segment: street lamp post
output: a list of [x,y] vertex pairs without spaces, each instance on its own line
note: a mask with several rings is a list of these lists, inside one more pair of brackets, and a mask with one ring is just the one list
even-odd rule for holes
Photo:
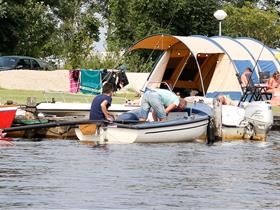
[[223,10],[218,10],[214,13],[214,17],[219,21],[219,36],[221,36],[221,24],[222,20],[223,20],[227,17],[227,13]]

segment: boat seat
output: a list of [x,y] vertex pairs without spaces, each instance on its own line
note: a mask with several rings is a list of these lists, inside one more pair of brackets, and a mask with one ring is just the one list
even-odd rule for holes
[[79,128],[83,135],[91,135],[95,134],[97,129],[97,125],[95,124],[82,124],[84,125],[79,125]]

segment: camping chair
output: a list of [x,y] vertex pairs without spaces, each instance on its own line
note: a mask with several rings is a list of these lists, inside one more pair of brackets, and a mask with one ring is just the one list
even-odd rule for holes
[[251,101],[253,99],[254,93],[253,95],[254,91],[254,86],[253,82],[251,78],[248,78],[249,83],[248,84],[247,86],[243,86],[242,83],[240,75],[237,72],[236,75],[239,83],[241,87],[242,93],[242,95],[240,99],[240,103],[241,102],[247,101],[246,100],[249,95],[251,95],[251,97],[249,101]]
[[249,84],[248,82],[247,86],[242,86],[242,82],[240,77],[239,74],[236,74],[237,77],[242,89],[242,95],[240,99],[240,102],[244,102],[247,100],[248,96],[250,96],[249,101],[250,103],[252,100],[256,101],[260,101],[264,100],[263,97],[264,95],[267,100],[271,99],[270,98],[269,95],[270,94],[266,92],[266,87],[262,84],[255,85],[251,77],[248,78]]
[[269,81],[270,76],[270,72],[266,71],[262,72],[259,72],[259,79],[261,84],[263,84],[267,83],[268,79]]
[[[266,84],[268,81],[270,77],[270,73],[269,71],[265,71],[263,72],[259,72],[259,76],[260,84]],[[267,100],[271,100],[272,96],[272,93],[267,93],[266,91],[261,94],[265,96]]]

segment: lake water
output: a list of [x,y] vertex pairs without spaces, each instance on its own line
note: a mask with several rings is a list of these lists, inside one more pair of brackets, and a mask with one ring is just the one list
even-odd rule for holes
[[35,142],[21,141],[14,142],[14,146],[0,148],[0,209],[161,209],[276,209],[280,209],[280,143],[279,132],[271,132],[267,142],[232,142],[216,143],[213,147],[200,143],[111,145],[106,147],[93,148],[88,145],[82,145],[75,141],[60,140]]

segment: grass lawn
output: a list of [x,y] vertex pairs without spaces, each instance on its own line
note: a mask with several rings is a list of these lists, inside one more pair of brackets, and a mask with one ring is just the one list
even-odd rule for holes
[[[26,104],[26,101],[28,97],[36,97],[36,99],[37,103],[41,102],[52,101],[52,97],[53,98],[57,101],[64,102],[73,102],[90,103],[94,97],[94,95],[90,95],[78,93],[79,94],[73,94],[65,92],[48,92],[40,91],[22,90],[0,89],[0,104],[3,104],[7,102],[7,100],[10,100],[18,104]],[[127,99],[132,100],[136,99],[135,94],[136,93],[130,92],[121,93],[117,93],[114,97],[113,95],[113,103],[124,103]]]
[[272,106],[272,111],[275,112],[280,113],[280,107],[278,107],[274,106],[273,108]]
[[[36,99],[37,103],[42,102],[51,102],[52,98],[54,98],[56,102],[57,101],[62,102],[72,102],[91,103],[91,102],[94,97],[94,95],[90,95],[78,93],[79,94],[73,94],[65,92],[50,92],[38,91],[22,90],[18,90],[4,89],[0,88],[0,104],[3,104],[7,102],[7,100],[10,100],[18,104],[26,104],[26,101],[28,97],[36,97]],[[117,104],[118,103],[124,103],[128,98],[128,100],[132,100],[136,99],[135,94],[134,92],[124,92],[122,93],[117,93],[113,98],[113,103]],[[280,113],[280,107],[272,107],[272,111],[275,113]]]

